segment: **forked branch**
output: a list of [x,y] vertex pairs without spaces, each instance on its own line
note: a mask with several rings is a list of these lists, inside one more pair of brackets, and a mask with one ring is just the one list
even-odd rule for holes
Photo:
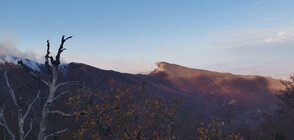
[[31,110],[31,109],[33,105],[38,99],[40,94],[40,90],[39,90],[36,97],[29,105],[26,111],[26,112],[23,117],[23,120],[25,120]]
[[61,43],[56,56],[54,61],[51,55],[51,58],[50,56],[51,62],[54,66],[55,67],[59,66],[60,62],[60,56],[63,51],[67,49],[65,48],[63,48],[64,43],[69,39],[73,37],[71,36],[70,36],[66,38],[65,37],[63,34],[61,41]]

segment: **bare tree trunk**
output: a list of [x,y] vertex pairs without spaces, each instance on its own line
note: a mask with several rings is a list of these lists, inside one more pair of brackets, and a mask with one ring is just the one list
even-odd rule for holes
[[53,72],[52,81],[53,82],[49,83],[49,94],[47,99],[42,109],[42,116],[40,124],[40,129],[39,133],[38,140],[44,140],[44,139],[46,136],[46,130],[48,125],[47,123],[47,119],[49,115],[50,109],[51,106],[54,98],[55,93],[57,89],[56,84],[58,71],[57,73],[57,67],[54,67]]
[[[66,49],[63,46],[66,40],[67,40],[73,37],[72,36],[65,38],[62,36],[60,47],[59,46],[58,52],[54,60],[52,56],[48,56],[50,55],[50,44],[48,39],[47,42],[47,53],[45,56],[45,66],[47,67],[49,74],[50,79],[47,83],[45,80],[40,80],[42,81],[48,86],[49,90],[48,97],[42,109],[42,116],[40,124],[40,129],[38,137],[38,140],[45,140],[49,137],[57,135],[66,131],[67,131],[68,128],[54,132],[50,134],[46,134],[46,132],[48,124],[48,118],[49,114],[55,114],[60,115],[66,117],[70,117],[74,116],[71,114],[67,114],[57,110],[53,111],[50,111],[50,109],[54,100],[55,100],[61,96],[66,93],[68,93],[68,91],[63,92],[55,96],[57,89],[62,86],[71,85],[79,85],[77,82],[69,81],[62,83],[58,83],[57,85],[58,75],[58,70],[60,63],[60,54]],[[49,63],[49,58],[53,68],[51,72],[51,67]]]

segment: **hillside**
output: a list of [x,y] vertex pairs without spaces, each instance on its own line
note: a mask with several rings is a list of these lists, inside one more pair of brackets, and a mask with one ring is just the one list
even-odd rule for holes
[[173,64],[163,62],[159,62],[156,70],[147,75],[136,75],[103,70],[83,64],[73,63],[68,64],[66,71],[66,80],[77,80],[82,82],[91,88],[103,92],[108,91],[111,87],[120,88],[127,86],[140,84],[141,80],[145,77],[147,84],[146,92],[154,96],[162,98],[170,98],[174,96],[183,96],[183,100],[182,107],[186,110],[193,112],[202,113],[209,115],[214,114],[220,109],[222,104],[233,103],[234,106],[238,106],[245,116],[256,116],[261,111],[270,112],[277,108],[277,100],[276,96],[283,87],[279,80],[267,77],[235,75],[228,73],[221,73],[204,70],[194,69],[189,68]]
[[[158,68],[149,74],[147,75],[137,75],[104,70],[83,64],[77,63],[71,63],[63,66],[62,69],[63,77],[61,77],[60,81],[70,80],[71,81],[78,81],[95,91],[103,92],[108,91],[112,88],[120,88],[133,85],[139,85],[144,77],[147,83],[146,88],[146,93],[160,98],[167,99],[177,96],[183,96],[183,101],[181,105],[181,112],[189,112],[195,114],[202,114],[205,116],[209,116],[213,115],[220,116],[222,110],[224,110],[224,106],[233,106],[238,114],[236,117],[245,119],[249,122],[256,121],[260,112],[272,112],[277,106],[277,100],[276,96],[283,87],[279,80],[267,77],[243,75],[235,75],[228,73],[221,73],[204,70],[188,68],[174,64],[170,64],[165,62],[157,62]],[[26,85],[34,87],[24,92],[29,93],[35,92],[35,91],[38,86],[34,86],[35,81],[19,66],[11,63],[9,65],[7,64],[0,64],[0,67],[9,67],[9,75],[14,84],[13,87],[15,88]],[[1,71],[0,94],[3,95],[0,101],[2,103],[6,101],[8,89],[7,90]],[[44,69],[42,65],[40,65],[41,71],[37,71],[41,76],[44,75]],[[42,91],[45,96],[45,89]]]
[[171,64],[164,62],[157,62],[158,68],[150,74],[151,77],[160,81],[168,83],[172,87],[184,92],[189,93],[196,96],[199,95],[225,96],[231,100],[235,100],[239,104],[243,106],[249,106],[251,105],[260,107],[269,108],[274,107],[276,99],[275,94],[279,94],[279,91],[284,87],[279,80],[267,77],[256,76],[246,75],[234,75],[230,73],[221,73],[204,70],[197,69],[193,69],[181,66],[175,64]]

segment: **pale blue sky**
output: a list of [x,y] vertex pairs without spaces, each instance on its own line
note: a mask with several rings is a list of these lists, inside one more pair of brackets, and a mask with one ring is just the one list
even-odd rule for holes
[[57,50],[61,35],[74,35],[73,39],[69,40],[66,45],[68,49],[64,54],[65,60],[82,62],[102,68],[134,73],[148,70],[157,61],[165,61],[191,67],[198,67],[218,64],[255,63],[290,61],[294,61],[293,49],[294,37],[294,0],[288,0],[88,0],[84,1],[72,0],[52,0],[48,1],[34,0],[0,0],[0,41],[13,40],[14,45],[23,52],[33,51],[40,57],[45,50],[46,39],[50,39]]

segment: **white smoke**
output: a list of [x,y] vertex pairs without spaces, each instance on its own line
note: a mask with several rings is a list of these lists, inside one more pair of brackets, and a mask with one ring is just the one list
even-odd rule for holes
[[6,34],[3,40],[0,37],[0,64],[3,63],[7,63],[5,62],[17,64],[18,59],[19,60],[22,60],[24,64],[25,64],[34,70],[40,71],[40,65],[37,60],[36,58],[36,54],[32,52],[23,52],[19,50],[16,46],[17,42],[17,39],[10,34]]
[[13,61],[12,60],[11,58],[13,57],[29,59],[35,61],[37,61],[36,54],[32,52],[23,52],[19,50],[16,46],[17,42],[18,42],[16,38],[11,35],[7,34],[9,35],[5,35],[5,36],[2,40],[0,37],[0,63],[9,62]]

